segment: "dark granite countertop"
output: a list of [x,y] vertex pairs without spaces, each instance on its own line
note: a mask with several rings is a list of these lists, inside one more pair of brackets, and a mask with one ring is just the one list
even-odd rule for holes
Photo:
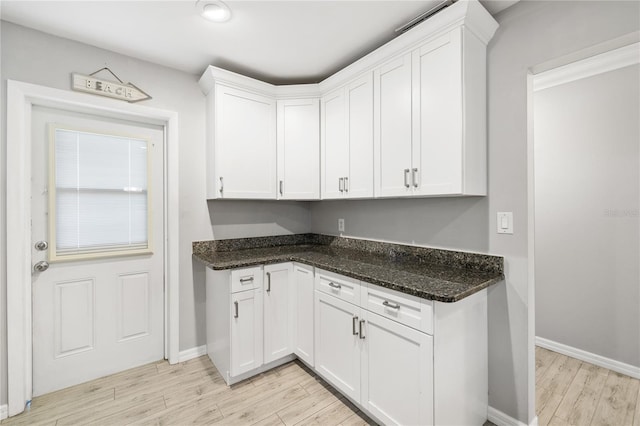
[[199,242],[193,244],[193,257],[216,270],[232,269],[257,265],[294,261],[423,298],[449,303],[458,301],[504,279],[502,257],[428,248],[312,234]]

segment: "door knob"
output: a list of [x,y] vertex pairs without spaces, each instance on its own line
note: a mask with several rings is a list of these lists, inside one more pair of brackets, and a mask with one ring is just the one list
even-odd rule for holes
[[47,241],[39,241],[34,244],[35,249],[39,251],[43,251],[48,249],[48,245]]
[[36,272],[42,272],[46,271],[49,267],[49,263],[46,261],[39,261],[33,267]]

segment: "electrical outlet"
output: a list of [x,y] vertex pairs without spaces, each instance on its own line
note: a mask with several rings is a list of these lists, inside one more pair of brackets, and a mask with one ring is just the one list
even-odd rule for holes
[[339,218],[338,221],[338,231],[341,232],[345,232],[345,219],[341,218]]

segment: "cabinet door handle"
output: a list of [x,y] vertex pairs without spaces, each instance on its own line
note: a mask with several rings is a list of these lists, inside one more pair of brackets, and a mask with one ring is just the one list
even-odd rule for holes
[[344,183],[345,188],[345,192],[348,192],[349,190],[349,179],[348,177],[344,177],[344,179],[345,185]]
[[222,195],[223,194],[224,188],[224,184],[223,177],[221,177],[219,178],[220,182],[220,187],[219,191]]
[[404,169],[404,184],[406,188],[408,188],[410,187],[409,178],[410,169]]
[[254,279],[254,277],[249,277],[245,278],[241,278],[240,281],[242,283],[248,282],[252,282]]
[[344,178],[339,178],[339,190],[340,192],[344,192]]
[[384,300],[382,304],[387,307],[398,310],[400,309],[400,305],[398,304],[392,303],[386,300]]
[[418,168],[413,168],[412,171],[412,179],[413,185],[416,189],[418,186]]
[[358,321],[358,317],[356,316],[355,315],[352,319],[352,334],[357,336],[358,334],[358,330],[356,329],[356,325]]
[[329,286],[336,289],[341,289],[341,285],[340,284],[336,284],[332,282],[329,282]]
[[269,272],[266,273],[267,279],[267,287],[266,292],[270,292],[271,290],[271,273]]
[[238,306],[238,301],[235,301],[234,304],[235,311],[234,316],[234,318],[238,318],[239,317]]
[[363,330],[363,325],[365,322],[365,320],[360,320],[359,323],[359,329],[360,339],[365,339],[365,336]]
[[283,195],[283,180],[280,180],[279,183],[279,191],[280,195]]

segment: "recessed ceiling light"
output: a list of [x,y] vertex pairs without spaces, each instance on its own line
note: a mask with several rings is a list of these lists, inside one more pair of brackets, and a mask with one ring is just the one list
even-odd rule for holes
[[224,22],[229,20],[231,16],[231,12],[228,6],[221,1],[215,0],[197,0],[196,6],[198,9],[201,16],[206,19],[213,22]]

